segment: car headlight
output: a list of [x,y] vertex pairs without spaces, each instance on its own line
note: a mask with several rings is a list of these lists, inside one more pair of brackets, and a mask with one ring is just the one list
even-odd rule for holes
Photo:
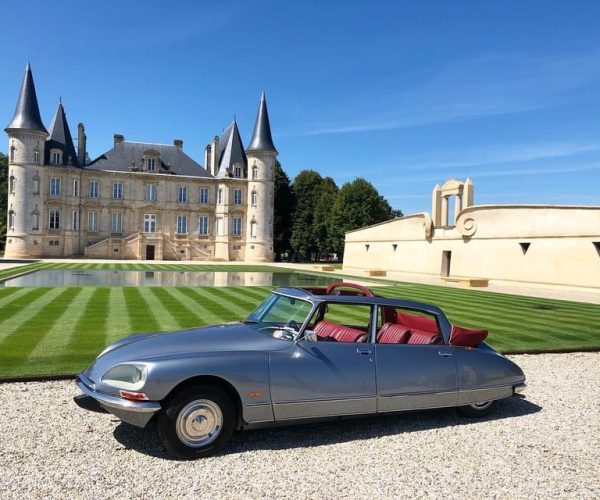
[[101,379],[102,383],[121,389],[130,390],[138,390],[142,388],[146,381],[148,369],[145,365],[129,364],[121,364],[113,367],[104,374]]

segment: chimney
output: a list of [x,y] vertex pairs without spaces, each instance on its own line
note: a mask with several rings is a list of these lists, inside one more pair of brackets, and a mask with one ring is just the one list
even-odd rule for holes
[[173,143],[176,148],[182,150],[183,146],[183,140],[179,139],[175,139]]
[[124,136],[121,134],[114,134],[114,146],[123,142],[124,142]]
[[79,122],[78,127],[78,151],[77,149],[78,157],[78,162],[80,167],[84,167],[86,163],[86,144],[87,138],[85,132],[84,124]]
[[211,172],[211,146],[212,145],[208,144],[205,149],[204,160],[204,164],[205,169],[209,172]]
[[219,145],[219,137],[215,136],[211,142],[211,152],[210,171],[211,175],[215,176],[217,174],[219,157],[218,159]]

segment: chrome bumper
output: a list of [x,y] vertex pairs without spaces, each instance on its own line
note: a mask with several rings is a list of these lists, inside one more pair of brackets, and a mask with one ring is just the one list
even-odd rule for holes
[[524,393],[527,387],[527,383],[526,385],[525,381],[514,386],[514,394],[520,394]]
[[121,420],[136,426],[143,427],[149,422],[153,415],[161,409],[160,403],[147,401],[131,401],[118,397],[112,396],[96,391],[93,382],[82,374],[80,374],[76,382],[80,390],[86,395],[96,400],[101,406]]

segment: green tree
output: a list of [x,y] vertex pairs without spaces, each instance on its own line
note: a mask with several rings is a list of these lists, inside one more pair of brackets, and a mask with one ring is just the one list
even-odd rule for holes
[[289,178],[278,161],[275,162],[274,179],[274,250],[276,257],[291,252],[291,245],[290,240],[292,232],[292,224],[296,201],[294,193]]
[[313,232],[316,242],[318,255],[317,259],[335,252],[332,236],[332,228],[333,224],[332,215],[332,211],[339,189],[334,180],[330,177],[326,177],[322,181],[319,191],[319,195],[315,204],[313,224]]
[[307,260],[312,258],[318,251],[317,243],[313,231],[314,209],[320,193],[320,187],[323,180],[320,174],[312,170],[302,170],[295,178],[293,182],[292,187],[296,197],[296,208],[294,212],[291,240],[291,245],[297,259],[302,260]]
[[381,222],[394,218],[396,214],[385,198],[381,196],[375,187],[364,179],[358,178],[351,182],[344,184],[338,194],[333,208],[332,219],[332,238],[334,250],[340,258],[343,255],[345,232]]
[[4,250],[7,230],[7,220],[8,186],[8,156],[0,152],[0,249]]

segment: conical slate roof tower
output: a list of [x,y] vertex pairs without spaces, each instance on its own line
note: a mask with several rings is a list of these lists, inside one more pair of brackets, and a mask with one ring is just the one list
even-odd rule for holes
[[249,145],[247,151],[277,152],[277,151],[273,143],[265,95],[263,91],[261,97],[253,134]]
[[[46,155],[49,157],[51,149],[58,149],[62,151],[63,165],[71,164],[78,167],[78,160],[71,134],[62,102],[59,102],[56,112],[50,127],[50,135],[47,139],[46,144]],[[47,164],[49,158],[45,158]]]
[[28,63],[26,69],[13,119],[5,129],[6,133],[12,130],[24,130],[44,133],[47,134],[47,131],[42,122],[39,110],[38,102],[30,64]]

